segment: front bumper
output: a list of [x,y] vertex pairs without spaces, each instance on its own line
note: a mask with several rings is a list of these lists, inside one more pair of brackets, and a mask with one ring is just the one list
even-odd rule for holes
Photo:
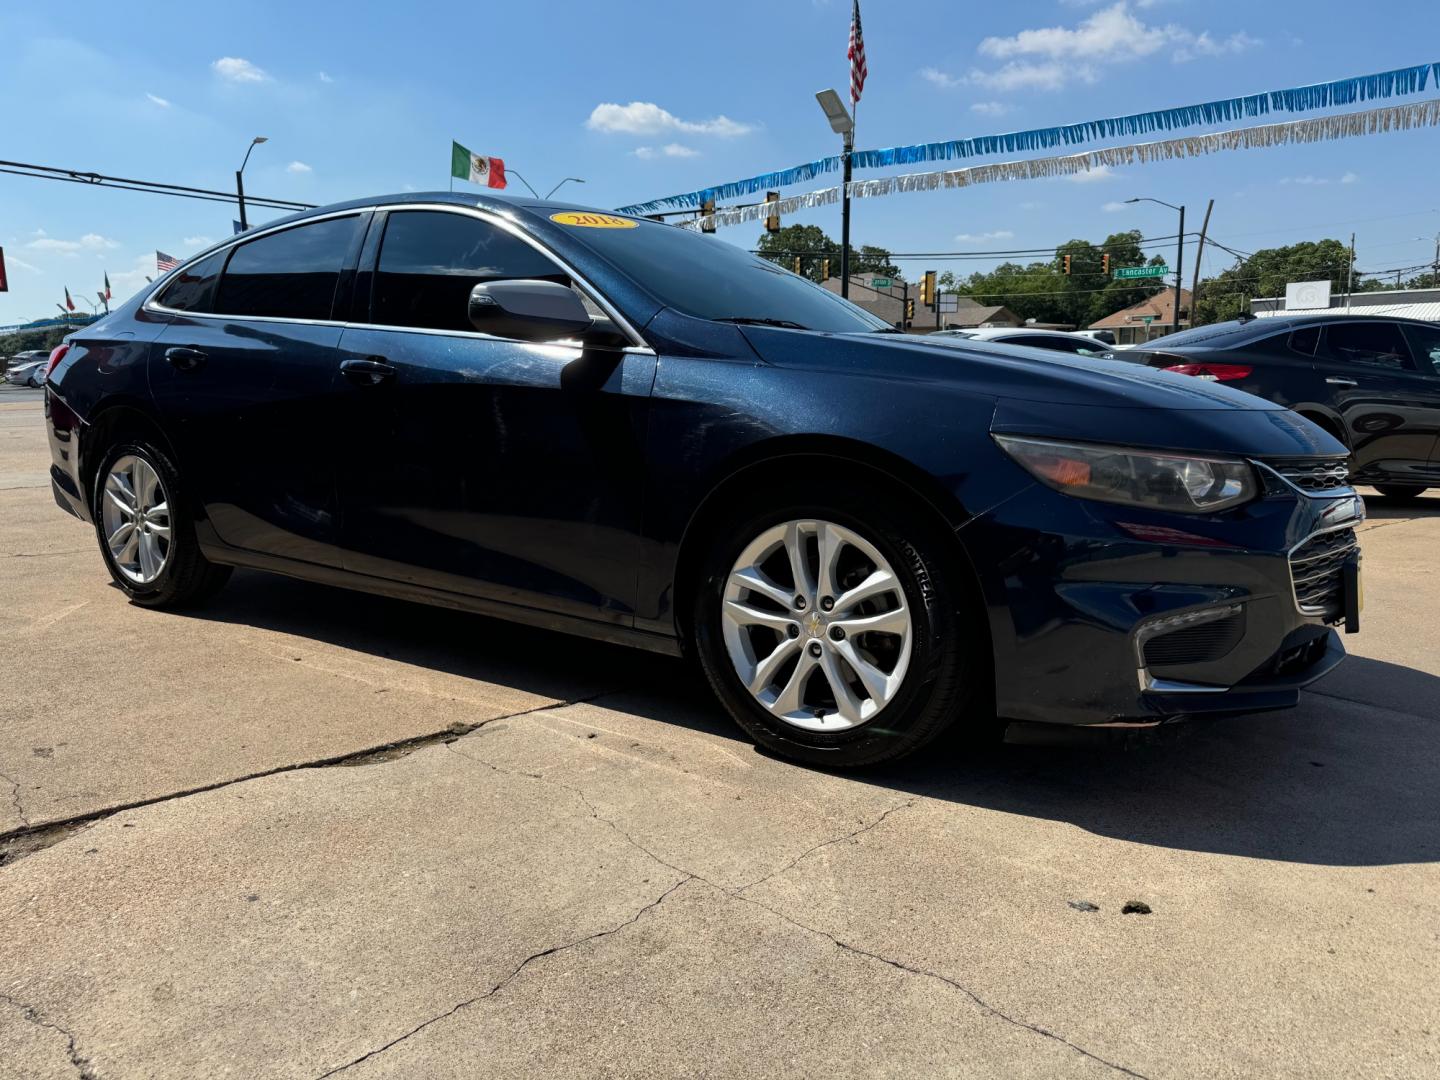
[[[1037,484],[963,527],[959,534],[981,579],[995,659],[997,709],[1007,719],[1083,725],[1146,725],[1187,714],[1256,711],[1294,706],[1301,688],[1333,669],[1345,655],[1335,627],[1356,616],[1355,573],[1359,555],[1347,545],[1353,525],[1363,519],[1363,502],[1347,488],[1316,496],[1279,486],[1251,504],[1214,516],[1174,515],[1072,498]],[[1337,589],[1324,605],[1301,602],[1295,589],[1317,544],[1333,546]]]

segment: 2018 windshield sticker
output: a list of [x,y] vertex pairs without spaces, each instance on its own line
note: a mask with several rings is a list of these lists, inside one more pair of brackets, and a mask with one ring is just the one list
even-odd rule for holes
[[564,212],[551,215],[551,220],[557,223],[574,227],[625,229],[637,227],[637,222],[631,219],[614,215],[590,212]]

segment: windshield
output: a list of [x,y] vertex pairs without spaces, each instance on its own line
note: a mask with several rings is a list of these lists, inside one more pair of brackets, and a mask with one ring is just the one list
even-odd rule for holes
[[712,236],[642,219],[634,228],[571,229],[574,239],[589,246],[665,304],[687,315],[714,320],[733,320],[842,333],[871,332],[891,329],[884,321],[802,277]]

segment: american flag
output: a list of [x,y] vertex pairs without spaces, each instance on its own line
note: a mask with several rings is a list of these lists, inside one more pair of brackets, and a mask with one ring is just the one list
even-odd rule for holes
[[178,259],[170,255],[164,253],[157,250],[156,257],[157,273],[164,273],[174,269],[178,264]]
[[854,0],[848,51],[847,55],[850,62],[851,77],[850,82],[852,109],[860,100],[868,72],[866,61],[859,5],[858,0]]

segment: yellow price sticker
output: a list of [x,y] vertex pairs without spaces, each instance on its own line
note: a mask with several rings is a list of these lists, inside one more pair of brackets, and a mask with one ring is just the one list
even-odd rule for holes
[[557,223],[574,227],[625,229],[637,227],[637,222],[631,219],[615,215],[591,212],[564,212],[551,215],[551,220]]

